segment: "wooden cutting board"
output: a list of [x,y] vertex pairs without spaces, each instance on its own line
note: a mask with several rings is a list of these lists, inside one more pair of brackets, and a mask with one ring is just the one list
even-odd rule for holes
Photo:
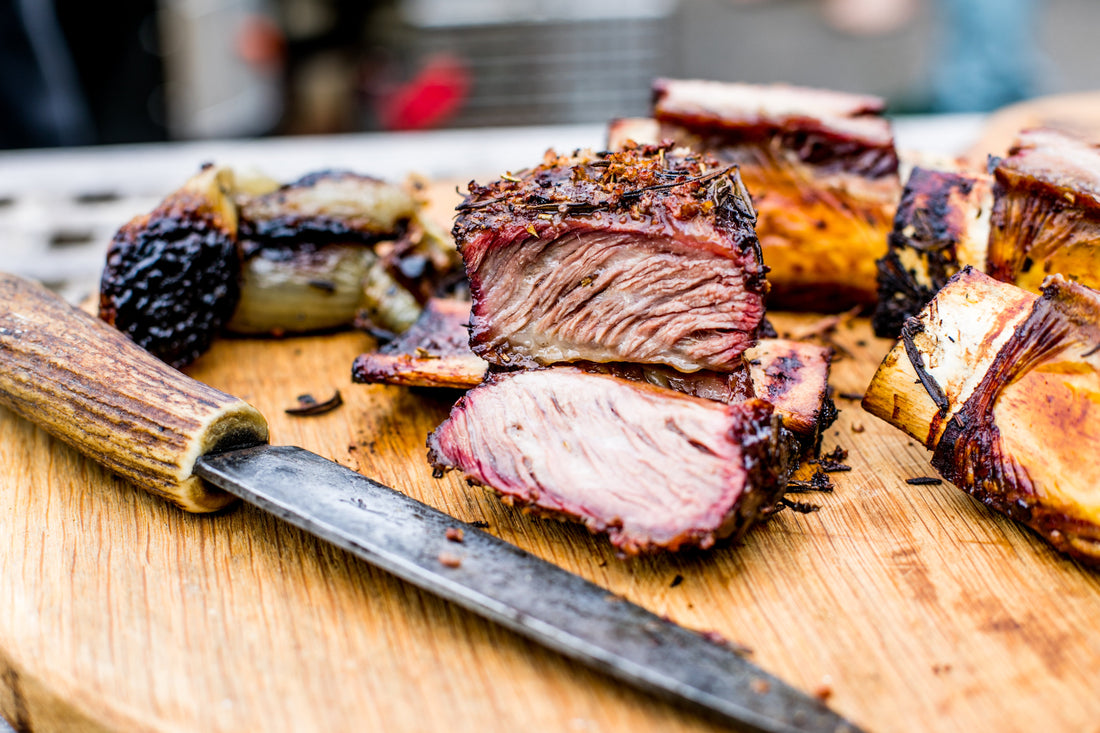
[[[328,731],[707,731],[714,724],[610,680],[419,591],[245,505],[214,516],[192,516],[130,487],[34,427],[0,408],[0,713],[19,730]],[[784,510],[734,548],[620,561],[606,541],[570,524],[531,518],[452,476],[434,480],[425,461],[425,435],[444,418],[455,395],[350,383],[350,364],[372,341],[361,333],[325,337],[220,341],[189,373],[250,402],[269,418],[274,442],[305,446],[467,521],[487,521],[489,531],[692,629],[711,630],[750,649],[754,662],[829,703],[869,731],[1099,731],[1096,670],[1100,668],[1100,575],[1056,554],[1045,543],[948,485],[911,486],[904,479],[933,475],[925,449],[840,396],[841,418],[828,432],[824,448],[846,447],[852,472],[833,474],[835,493],[797,496],[821,506],[809,515]],[[872,338],[866,320],[842,322],[833,338],[842,351],[831,380],[838,394],[861,393],[890,343]],[[346,404],[327,415],[301,419],[284,414],[305,393],[325,400],[339,389]],[[779,329],[804,327],[812,319],[778,317]]]

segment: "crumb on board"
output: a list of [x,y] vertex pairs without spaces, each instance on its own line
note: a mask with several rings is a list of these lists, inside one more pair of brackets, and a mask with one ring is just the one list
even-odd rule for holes
[[461,566],[461,558],[451,553],[445,551],[438,554],[437,559],[443,566],[451,568],[457,568]]

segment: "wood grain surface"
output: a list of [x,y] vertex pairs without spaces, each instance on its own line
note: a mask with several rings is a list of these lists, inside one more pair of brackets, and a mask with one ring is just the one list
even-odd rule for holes
[[[351,384],[350,363],[374,342],[359,332],[306,338],[221,340],[188,373],[254,405],[268,418],[273,443],[300,444],[466,521],[486,521],[489,531],[690,628],[713,631],[750,649],[754,662],[828,703],[869,731],[1100,731],[1095,675],[1100,666],[1100,575],[1060,556],[1033,535],[948,485],[911,486],[906,478],[934,475],[923,447],[860,409],[857,400],[891,342],[874,339],[865,319],[842,321],[832,338],[841,351],[831,377],[842,413],[823,444],[847,448],[852,472],[831,474],[836,492],[795,496],[821,506],[813,513],[780,512],[740,543],[711,551],[619,560],[608,542],[574,525],[529,517],[452,475],[434,480],[425,459],[425,435],[444,418],[457,394]],[[435,598],[246,505],[208,516],[193,516],[128,485],[12,413],[0,408],[0,713],[19,730],[290,731],[704,731],[717,729],[708,721],[621,685]],[[338,389],[345,403],[333,413],[305,418],[285,414],[303,393],[325,401]],[[779,331],[809,331],[816,317],[777,315]]]
[[[20,730],[88,730],[697,731],[713,729],[707,721],[637,693],[413,588],[245,505],[214,516],[193,516],[124,483],[10,412],[0,411],[0,608],[0,712]],[[490,531],[689,627],[712,630],[751,649],[754,661],[811,693],[826,693],[837,710],[871,731],[1100,731],[1100,704],[1093,675],[1100,664],[1100,586],[1097,575],[1056,554],[1043,543],[948,485],[912,487],[904,479],[932,474],[925,450],[847,400],[824,445],[848,448],[853,471],[834,475],[836,493],[801,496],[821,506],[814,514],[780,513],[737,546],[710,552],[619,561],[606,541],[572,525],[530,518],[452,477],[434,481],[424,459],[425,434],[445,416],[453,396],[350,383],[349,367],[370,337],[349,333],[316,338],[222,341],[190,371],[195,377],[251,402],[269,418],[274,442],[304,445],[467,521],[486,521]],[[834,340],[850,353],[835,363],[833,383],[839,393],[861,392],[889,343],[873,339],[864,320],[840,326]],[[310,419],[285,415],[301,393],[326,399],[339,388],[346,403],[335,412]]]

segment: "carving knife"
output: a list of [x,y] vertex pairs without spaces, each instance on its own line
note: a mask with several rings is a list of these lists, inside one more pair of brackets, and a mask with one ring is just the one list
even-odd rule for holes
[[[192,512],[212,512],[240,498],[415,585],[620,680],[665,697],[739,729],[769,732],[856,733],[858,729],[816,700],[753,665],[732,649],[659,617],[551,563],[324,458],[299,448],[269,446],[266,421],[252,406],[171,369],[99,319],[74,308],[36,284],[0,272],[0,402],[128,480]],[[462,528],[463,543],[446,541],[448,528]]]

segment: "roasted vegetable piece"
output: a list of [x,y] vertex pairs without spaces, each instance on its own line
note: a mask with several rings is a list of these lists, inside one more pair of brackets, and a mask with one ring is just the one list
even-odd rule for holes
[[988,250],[987,274],[1037,293],[1047,274],[1058,273],[1092,287],[1100,287],[1100,149],[1063,133],[1047,130],[1025,131],[1008,157],[998,162],[994,168],[995,196]]
[[900,193],[897,158],[890,123],[881,115],[885,102],[877,97],[778,85],[755,85],[692,80],[658,79],[654,84],[654,122],[623,120],[612,123],[608,147],[616,149],[629,139],[644,143],[670,140],[738,166],[758,214],[757,228],[772,289],[768,306],[792,309],[836,311],[875,303],[875,260],[885,254],[885,242]]
[[420,313],[421,305],[442,283],[453,277],[459,263],[457,252],[420,213],[420,203],[405,188],[345,171],[313,173],[285,186],[253,173],[237,181],[228,169],[207,167],[148,216],[136,218],[120,230],[109,253],[101,295],[101,316],[178,368],[196,359],[223,329],[245,334],[278,334],[316,331],[348,326],[363,316],[379,327],[398,332],[409,327]]
[[1100,149],[1065,133],[1048,130],[1023,131],[1007,157],[993,160],[992,179],[983,173],[915,169],[908,181],[890,238],[888,254],[878,262],[879,300],[873,322],[877,336],[895,337],[907,317],[914,315],[949,278],[963,266],[971,265],[1000,280],[1037,292],[1048,274],[1059,273],[1091,287],[1100,287]]
[[371,249],[360,244],[329,244],[320,247],[272,246],[254,251],[242,269],[240,302],[227,326],[230,331],[243,334],[258,334],[317,331],[345,326],[353,321],[363,301],[364,284],[371,269],[378,265],[378,258]]
[[228,194],[234,183],[229,169],[207,166],[147,215],[136,217],[119,230],[109,248],[100,288],[99,314],[102,319],[127,334],[131,339],[166,362],[178,368],[194,360],[206,350],[233,313],[239,299],[240,258],[236,242],[238,226],[237,208]]
[[564,366],[493,375],[487,382],[465,394],[446,421],[429,437],[430,459],[438,473],[457,468],[471,481],[496,489],[506,502],[519,504],[540,513],[577,519],[596,532],[606,532],[615,546],[625,554],[695,545],[705,548],[727,535],[740,536],[782,496],[789,468],[789,455],[779,422],[770,405],[756,399],[732,406],[679,394],[668,390]]
[[987,505],[1034,529],[1058,549],[1087,563],[1100,564],[1100,382],[1100,293],[1055,275],[1046,280],[1040,297],[967,268],[954,277],[919,315],[906,323],[901,339],[877,370],[862,404],[865,409],[909,433],[934,451],[932,465],[946,478]]
[[619,152],[558,157],[550,153],[540,167],[481,186],[472,183],[455,223],[454,235],[465,264],[473,296],[471,347],[480,356],[498,367],[526,367],[576,361],[664,364],[685,372],[707,369],[729,371],[739,368],[739,356],[753,343],[764,313],[765,277],[753,224],[755,215],[735,169],[684,151],[675,154],[664,147],[644,146]]
[[416,211],[416,202],[412,195],[402,188],[374,178],[346,171],[329,170],[312,173],[263,195],[240,197],[242,239],[260,245],[286,240],[317,245],[334,242],[347,243],[353,242],[372,243],[383,238],[390,238],[406,224]]
[[993,192],[992,180],[984,173],[934,170],[916,166],[909,176],[889,235],[887,254],[877,261],[878,300],[872,322],[875,334],[881,337],[896,338],[905,321],[916,314],[962,267],[969,265],[985,270]]

